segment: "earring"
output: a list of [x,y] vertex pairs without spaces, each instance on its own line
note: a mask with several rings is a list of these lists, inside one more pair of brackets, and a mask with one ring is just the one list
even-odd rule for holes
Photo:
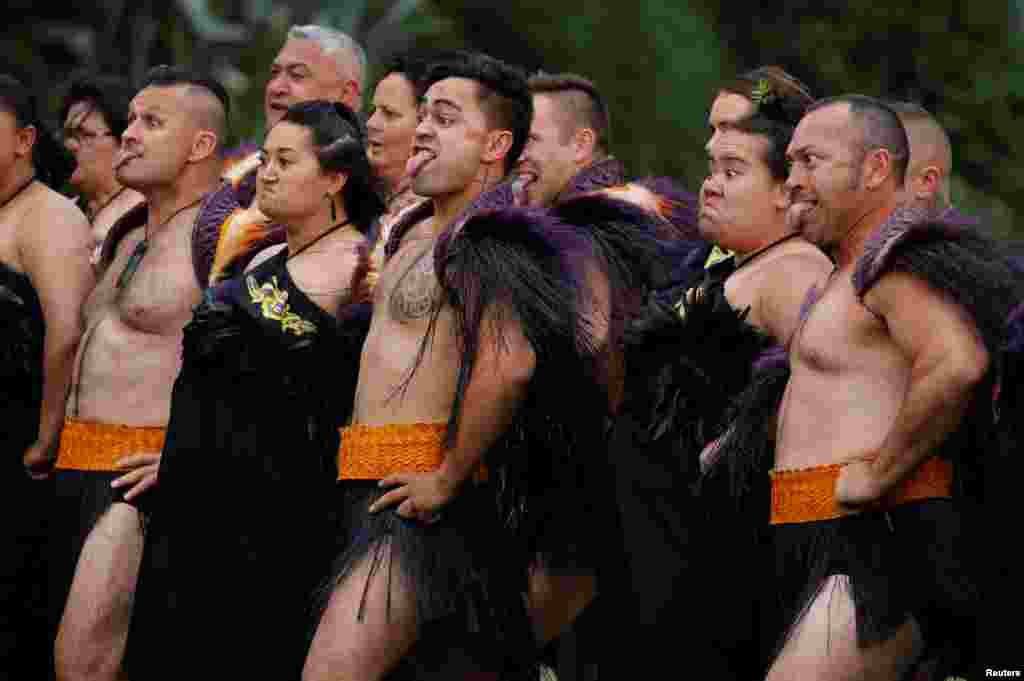
[[330,204],[331,222],[333,225],[337,221],[336,208],[333,199],[329,193],[326,196]]

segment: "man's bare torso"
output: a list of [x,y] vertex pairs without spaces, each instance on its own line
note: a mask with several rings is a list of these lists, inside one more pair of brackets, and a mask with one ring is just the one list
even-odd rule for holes
[[909,382],[910,365],[889,336],[883,322],[856,297],[851,277],[852,266],[836,270],[794,337],[791,353],[792,374],[781,405],[775,464],[776,469],[797,469],[842,462],[873,453],[881,446],[897,417]]
[[[424,346],[433,313],[441,303],[441,295],[434,268],[434,248],[437,241],[431,219],[427,219],[409,231],[382,271],[374,292],[372,322],[362,353],[353,422],[374,425],[406,423],[443,423],[449,419],[456,387],[459,357],[450,307],[442,307],[431,336]],[[417,362],[422,345],[423,353]]]
[[191,252],[191,230],[198,208],[191,208],[174,217],[166,227],[160,228],[151,240],[139,267],[125,288],[119,290],[116,285],[138,243],[144,238],[145,230],[140,228],[128,233],[117,247],[116,255],[84,305],[85,333],[79,349],[67,412],[69,416],[83,420],[139,426],[165,426],[169,417],[172,384],[180,371],[182,331],[201,295],[193,271]]

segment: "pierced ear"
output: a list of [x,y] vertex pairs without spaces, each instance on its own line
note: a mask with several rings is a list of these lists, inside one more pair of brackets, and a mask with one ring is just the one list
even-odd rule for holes
[[512,146],[513,136],[512,132],[508,130],[496,130],[488,133],[483,156],[482,161],[486,163],[494,163],[500,161],[505,158]]
[[214,132],[207,130],[201,130],[196,135],[193,141],[191,152],[188,159],[191,163],[200,162],[209,158],[216,153],[218,145],[218,137]]

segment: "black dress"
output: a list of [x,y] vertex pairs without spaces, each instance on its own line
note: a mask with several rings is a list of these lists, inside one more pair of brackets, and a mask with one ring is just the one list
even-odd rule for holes
[[299,678],[314,625],[312,598],[336,547],[330,543],[332,520],[328,501],[336,476],[334,460],[338,446],[338,426],[347,417],[359,351],[358,337],[310,301],[290,279],[284,251],[248,273],[209,289],[185,329],[183,367],[174,387],[170,420],[145,545],[127,651],[128,671],[133,678]]
[[26,476],[22,463],[23,453],[37,438],[41,403],[44,326],[41,304],[29,278],[0,261],[0,424],[0,454],[3,462],[0,474],[0,604],[0,679],[17,669],[33,669],[33,678],[46,678],[43,673],[52,643],[47,632],[46,571],[44,546],[49,499],[52,495],[52,482],[35,482]]

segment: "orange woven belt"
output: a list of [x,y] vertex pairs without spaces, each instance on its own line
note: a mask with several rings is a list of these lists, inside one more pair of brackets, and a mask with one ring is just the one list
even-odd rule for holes
[[132,454],[162,452],[166,429],[158,427],[133,427],[123,425],[81,421],[69,418],[64,423],[56,467],[58,469],[113,472],[120,471],[116,464],[119,459]]
[[[831,520],[858,512],[854,509],[840,508],[834,498],[835,486],[842,464],[833,464],[808,469],[771,472],[771,524],[784,524]],[[909,502],[933,498],[948,498],[952,496],[953,471],[951,462],[932,456],[921,464],[907,479],[881,499],[866,506],[862,510],[884,510]]]
[[[393,424],[378,426],[357,425],[341,428],[341,443],[338,454],[338,480],[379,480],[398,472],[432,472],[440,468],[444,459],[444,443],[447,427],[446,423]],[[482,466],[481,471],[473,478],[479,480],[487,476]]]

